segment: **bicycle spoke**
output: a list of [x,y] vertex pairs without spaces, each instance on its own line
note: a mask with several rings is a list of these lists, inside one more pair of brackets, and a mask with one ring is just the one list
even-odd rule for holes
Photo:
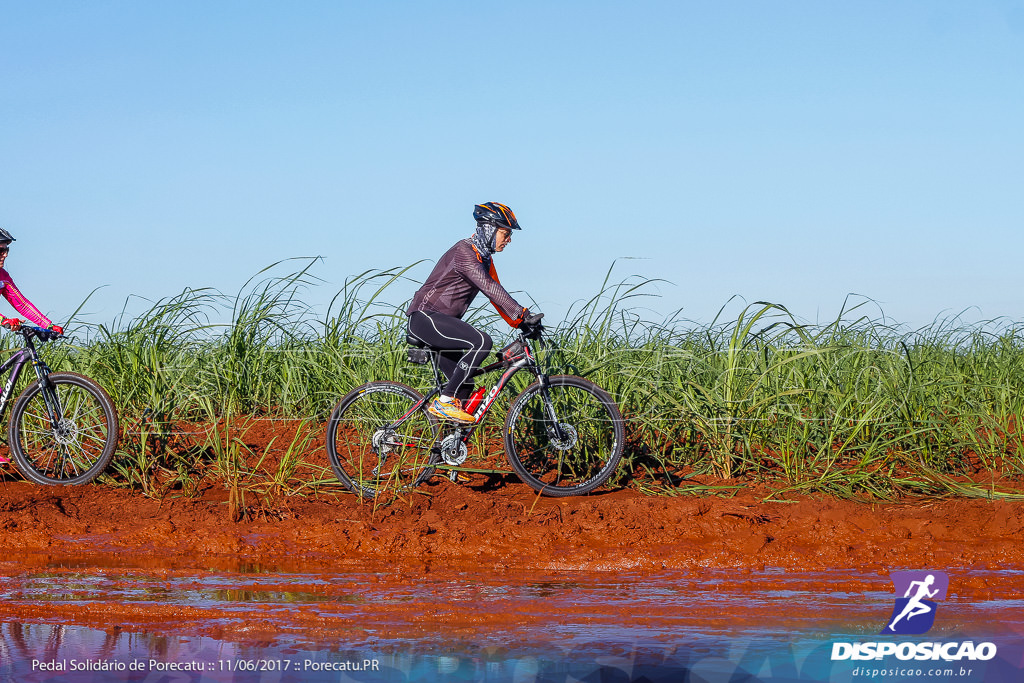
[[[557,376],[552,378],[546,392],[533,384],[514,401],[506,431],[506,449],[510,462],[522,478],[535,489],[551,495],[570,495],[588,492],[601,484],[611,475],[621,456],[622,444],[622,425],[618,410],[604,392],[587,380],[576,377]],[[550,418],[557,415],[557,423]]]
[[[16,437],[11,447],[19,467],[30,479],[39,483],[85,483],[100,473],[112,457],[118,432],[116,414],[104,392],[87,378],[71,373],[51,373],[49,389],[33,384],[19,399],[12,417],[12,424],[17,424]],[[60,411],[56,423],[50,422],[49,409]]]
[[372,498],[382,494],[397,495],[406,489],[417,485],[433,473],[431,450],[435,441],[437,426],[423,411],[410,413],[410,409],[422,398],[413,389],[397,383],[378,382],[354,390],[339,403],[329,420],[328,454],[331,465],[339,480],[360,496]]

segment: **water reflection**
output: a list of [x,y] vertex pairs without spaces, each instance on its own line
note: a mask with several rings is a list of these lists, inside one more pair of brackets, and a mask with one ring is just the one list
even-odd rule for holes
[[[866,680],[860,663],[834,662],[830,660],[830,643],[789,639],[767,646],[735,637],[729,642],[702,640],[659,648],[611,643],[600,656],[585,650],[554,647],[527,649],[472,645],[435,650],[408,644],[386,649],[330,647],[306,648],[236,644],[209,638],[106,631],[84,627],[9,622],[0,626],[0,680],[26,682],[59,681],[76,683],[136,681],[157,682],[316,683],[356,681],[465,681],[529,683],[565,683],[583,681],[688,681],[694,683],[756,680],[768,682],[821,681],[844,683]],[[1022,651],[1019,643],[1003,643],[1001,656],[993,661],[971,664],[971,675],[963,676],[963,667],[947,664],[913,663],[926,674],[870,676],[870,680],[989,681],[1020,681],[1019,659]]]
[[[771,572],[744,574],[717,571],[649,574],[574,572],[444,573],[355,572],[338,575],[271,572],[236,573],[56,567],[16,571],[9,564],[0,586],[0,680],[298,681],[519,680],[582,680],[604,665],[622,673],[603,680],[630,680],[637,673],[703,671],[688,681],[729,679],[741,663],[765,680],[783,679],[805,669],[830,680],[851,681],[850,666],[835,668],[827,654],[834,639],[874,639],[892,608],[892,589],[876,576]],[[990,599],[951,597],[943,604],[932,638],[1018,638],[1024,629],[1019,600],[1006,591],[995,591]],[[1021,580],[1012,573],[971,571],[971,576],[989,587]]]
[[614,644],[599,658],[588,652],[554,647],[523,649],[468,644],[438,649],[420,648],[408,643],[378,650],[331,647],[305,648],[237,644],[204,637],[180,637],[68,626],[10,622],[0,626],[0,679],[15,681],[239,681],[317,682],[326,681],[507,681],[634,680],[643,677],[653,680],[682,680],[675,676],[702,662],[706,668],[727,661],[728,645],[709,642],[695,648],[647,649]]

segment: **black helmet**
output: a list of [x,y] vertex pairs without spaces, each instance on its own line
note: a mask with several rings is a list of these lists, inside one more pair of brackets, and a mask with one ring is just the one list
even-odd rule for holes
[[12,242],[16,240],[9,232],[4,229],[0,228],[0,242]]
[[489,202],[475,206],[473,216],[477,223],[488,223],[500,228],[505,228],[513,230],[519,230],[521,229],[514,214],[510,208],[502,204],[495,202]]

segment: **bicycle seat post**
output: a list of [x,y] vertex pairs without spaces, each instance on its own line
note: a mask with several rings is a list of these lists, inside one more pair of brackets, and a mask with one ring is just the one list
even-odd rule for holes
[[410,347],[408,350],[408,361],[418,364],[426,363],[428,356],[430,360],[434,382],[434,390],[427,398],[435,394],[440,394],[443,388],[443,384],[439,367],[439,358],[440,350],[428,346],[421,340],[407,332],[406,341]]

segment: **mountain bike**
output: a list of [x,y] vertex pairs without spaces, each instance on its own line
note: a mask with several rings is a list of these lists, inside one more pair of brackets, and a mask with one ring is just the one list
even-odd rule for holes
[[425,395],[400,382],[374,381],[350,391],[333,410],[327,423],[326,448],[330,465],[341,483],[360,497],[372,499],[386,492],[392,495],[425,482],[440,468],[448,468],[452,479],[469,454],[467,444],[513,376],[521,371],[533,374],[535,380],[510,402],[503,434],[505,457],[519,478],[539,493],[557,497],[587,494],[603,484],[615,472],[624,448],[624,426],[620,411],[610,396],[593,382],[578,376],[546,374],[534,351],[545,344],[540,333],[528,336],[519,331],[514,341],[499,351],[497,360],[473,372],[471,378],[501,370],[500,376],[476,407],[467,402],[466,410],[476,418],[472,425],[459,425],[440,420],[426,410],[428,405],[443,389],[443,376],[438,366],[439,349],[430,347],[409,334],[408,361],[415,363],[432,363],[434,387]]
[[52,372],[40,356],[33,340],[44,342],[57,338],[55,332],[23,324],[17,331],[23,338],[25,345],[0,366],[0,376],[9,370],[10,376],[0,392],[0,417],[6,410],[13,390],[26,363],[31,363],[37,378],[16,398],[8,427],[8,445],[15,465],[27,480],[40,484],[83,484],[95,479],[108,465],[115,451],[119,435],[118,417],[112,401],[103,389],[90,378],[71,372]]

